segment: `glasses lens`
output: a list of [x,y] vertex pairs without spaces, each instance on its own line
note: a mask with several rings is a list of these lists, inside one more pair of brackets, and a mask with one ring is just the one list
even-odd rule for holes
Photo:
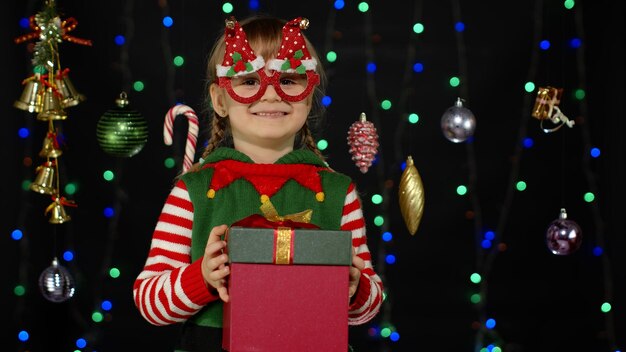
[[235,94],[243,98],[248,98],[253,96],[258,93],[261,87],[261,79],[258,73],[251,73],[251,74],[233,77],[231,79],[231,85],[233,90]]
[[281,73],[279,80],[280,88],[287,96],[295,97],[303,93],[306,89],[309,83],[308,81],[308,77],[306,74],[290,73]]

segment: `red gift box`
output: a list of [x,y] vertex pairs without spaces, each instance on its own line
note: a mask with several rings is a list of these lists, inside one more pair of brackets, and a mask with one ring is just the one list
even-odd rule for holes
[[227,238],[231,274],[228,283],[230,301],[224,304],[223,327],[223,349],[232,352],[304,352],[308,351],[339,352],[348,352],[348,286],[352,252],[350,231],[332,231],[312,229],[295,229],[290,227],[267,228],[231,226],[228,231]]

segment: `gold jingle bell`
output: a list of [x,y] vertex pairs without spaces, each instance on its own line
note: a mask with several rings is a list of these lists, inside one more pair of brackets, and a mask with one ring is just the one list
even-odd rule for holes
[[52,158],[56,158],[62,155],[62,150],[58,148],[58,144],[56,140],[56,133],[48,133],[46,137],[43,142],[43,146],[39,153],[39,157]]
[[43,194],[52,194],[56,193],[56,189],[53,187],[54,181],[54,177],[55,171],[53,162],[48,161],[41,165],[36,168],[37,174],[36,178],[30,186],[30,189],[36,192]]
[[65,108],[74,106],[85,100],[85,96],[79,93],[78,92],[70,80],[67,74],[63,74],[61,79],[57,78],[55,81],[58,90],[61,94],[62,98],[60,102],[61,106]]
[[67,214],[61,200],[57,197],[54,202],[49,205],[44,213],[46,214],[50,212],[49,222],[53,224],[61,224],[70,221],[71,217]]
[[41,111],[37,116],[38,120],[46,121],[51,120],[64,120],[68,117],[66,113],[62,108],[59,97],[54,92],[53,88],[49,87],[46,90],[43,96],[43,101]]
[[26,111],[33,113],[34,112],[40,112],[42,107],[42,91],[43,91],[41,82],[37,79],[29,79],[25,84],[25,86],[19,99],[14,102],[14,107]]

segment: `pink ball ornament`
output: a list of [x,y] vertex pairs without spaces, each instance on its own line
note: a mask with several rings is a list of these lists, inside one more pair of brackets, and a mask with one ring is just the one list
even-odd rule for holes
[[565,209],[561,209],[561,212],[559,218],[551,222],[546,232],[546,243],[549,250],[556,255],[568,255],[577,251],[581,244],[582,240],[582,231],[579,225],[574,221],[567,219],[567,214]]

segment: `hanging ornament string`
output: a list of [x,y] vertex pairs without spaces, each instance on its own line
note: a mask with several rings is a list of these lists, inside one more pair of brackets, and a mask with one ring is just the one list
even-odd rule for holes
[[182,172],[186,172],[193,164],[196,150],[196,143],[199,130],[199,120],[194,110],[188,106],[183,104],[179,104],[169,109],[165,117],[163,133],[164,139],[164,143],[169,146],[173,144],[173,124],[176,117],[183,114],[187,119],[188,123],[188,129]]
[[[584,123],[586,117],[590,117],[587,99],[579,99],[579,110],[584,122],[579,125],[585,148],[583,153],[582,164],[586,181],[589,189],[593,194],[598,194],[599,189],[598,174],[591,169],[591,151],[593,147],[589,123]],[[614,302],[615,297],[613,267],[611,258],[608,251],[603,251],[601,256],[602,269],[604,302]],[[600,248],[606,248],[607,227],[598,202],[591,202],[590,205],[594,227],[592,231],[594,235],[596,245]],[[618,341],[616,330],[615,311],[611,310],[603,314],[607,343],[611,351],[619,350]],[[585,50],[576,50],[576,64],[579,82],[577,86],[587,92],[587,83]],[[588,42],[585,37],[584,13],[579,8],[575,13],[575,25],[577,37],[584,43]],[[606,163],[623,163],[622,153],[613,153],[613,159],[606,159]],[[607,87],[607,91],[618,92],[622,86],[620,80],[612,81],[612,87]],[[621,136],[621,129],[613,129],[613,136]],[[615,224],[615,234],[621,231],[621,224]],[[618,28],[620,21],[614,21],[614,28]],[[615,255],[614,259],[621,254],[614,250]]]

